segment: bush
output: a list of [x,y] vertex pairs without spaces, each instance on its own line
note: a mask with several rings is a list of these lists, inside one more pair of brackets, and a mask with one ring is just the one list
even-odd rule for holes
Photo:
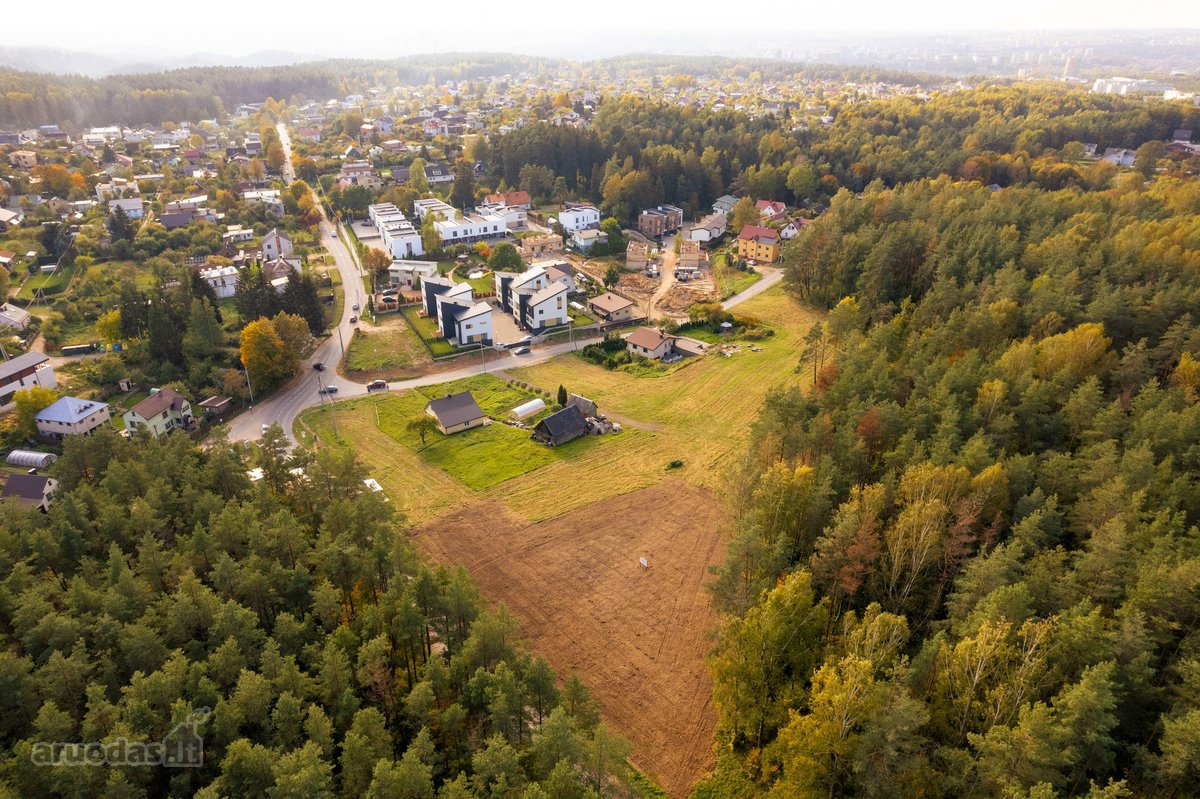
[[598,346],[602,348],[604,352],[611,353],[626,350],[626,343],[624,339],[617,335],[608,332]]
[[681,468],[685,463],[681,460],[676,459],[669,462],[666,468],[669,470]]

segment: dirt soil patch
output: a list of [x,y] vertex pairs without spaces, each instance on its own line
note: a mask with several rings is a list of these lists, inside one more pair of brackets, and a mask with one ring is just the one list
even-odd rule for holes
[[668,293],[659,303],[659,309],[672,314],[685,314],[694,303],[714,301],[718,299],[712,280],[698,280],[691,283],[673,285]]
[[[673,797],[683,799],[714,764],[713,737],[716,719],[705,658],[712,645],[707,633],[718,623],[704,588],[710,565],[720,560],[721,534],[728,520],[722,505],[706,490],[671,478],[663,483],[594,504],[536,524],[524,523],[496,500],[484,500],[428,524],[414,533],[418,545],[437,561],[467,567],[486,597],[509,606],[536,652],[545,656],[561,676],[576,671],[596,696],[606,721],[633,741],[633,762]],[[645,556],[648,569],[638,563]]]

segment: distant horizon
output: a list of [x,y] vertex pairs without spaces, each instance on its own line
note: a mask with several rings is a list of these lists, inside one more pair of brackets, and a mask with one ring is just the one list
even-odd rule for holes
[[382,59],[453,52],[492,52],[585,61],[630,54],[768,56],[777,51],[792,61],[831,46],[850,47],[920,39],[1077,38],[1123,39],[1154,35],[1200,37],[1200,4],[1186,0],[1148,0],[1131,16],[1124,2],[1096,0],[1082,14],[1076,5],[1030,0],[1014,0],[999,6],[967,6],[955,0],[928,0],[903,6],[882,0],[850,0],[803,9],[803,14],[735,11],[712,0],[698,0],[686,6],[645,4],[627,0],[612,0],[603,10],[584,15],[560,14],[553,8],[516,14],[485,0],[458,0],[453,19],[415,12],[344,12],[301,0],[285,8],[212,0],[183,24],[132,14],[94,14],[92,4],[68,0],[54,9],[60,20],[86,20],[86,24],[45,25],[43,8],[22,4],[5,11],[9,30],[21,31],[19,42],[0,51],[51,51],[105,59],[119,64],[241,61],[261,55],[286,54],[298,63],[336,58]]
[[[627,36],[618,41],[593,40],[587,45],[563,46],[564,40],[541,41],[532,47],[523,47],[512,37],[474,45],[456,38],[453,46],[437,47],[437,42],[423,37],[423,48],[361,45],[347,52],[338,46],[308,51],[295,49],[285,40],[262,42],[235,49],[227,36],[208,42],[192,35],[195,49],[162,48],[152,45],[106,44],[104,38],[92,38],[81,46],[70,46],[63,38],[40,45],[30,43],[28,37],[19,45],[0,45],[0,66],[51,74],[81,74],[96,77],[128,71],[140,73],[191,67],[238,66],[283,66],[337,60],[371,61],[457,54],[484,54],[551,59],[583,64],[593,61],[633,56],[746,58],[811,63],[848,63],[845,58],[862,47],[911,47],[951,40],[965,50],[987,44],[1014,47],[1070,47],[1091,43],[1107,47],[1138,39],[1171,37],[1185,40],[1171,44],[1187,46],[1193,36],[1200,46],[1200,21],[1194,27],[1100,28],[1094,27],[1009,29],[813,31],[804,33],[802,39],[787,42],[786,32],[774,31],[753,37],[753,46],[746,45],[747,32],[732,31],[717,39],[701,34],[676,33],[667,40],[658,35],[644,36],[633,44]],[[880,66],[879,61],[866,52],[862,61],[852,62],[861,66]],[[1200,59],[1194,59],[1191,67],[1200,78]],[[913,72],[928,71],[918,66],[911,66]]]

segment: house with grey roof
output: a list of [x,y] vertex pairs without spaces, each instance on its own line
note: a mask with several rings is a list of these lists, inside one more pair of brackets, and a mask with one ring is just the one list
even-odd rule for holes
[[62,439],[68,436],[88,435],[98,428],[107,424],[111,418],[110,406],[106,403],[69,396],[60,398],[36,414],[35,419],[37,429],[40,434],[49,438]]
[[47,355],[39,352],[28,352],[0,363],[0,405],[5,405],[12,401],[12,396],[16,391],[29,388],[34,385],[52,389],[57,387],[56,377]]
[[21,474],[11,474],[0,491],[0,500],[9,500],[14,501],[25,507],[35,508],[43,512],[48,510],[59,483],[53,478],[43,475]]
[[468,390],[433,400],[426,404],[425,412],[435,420],[440,431],[448,435],[486,424],[486,417]]

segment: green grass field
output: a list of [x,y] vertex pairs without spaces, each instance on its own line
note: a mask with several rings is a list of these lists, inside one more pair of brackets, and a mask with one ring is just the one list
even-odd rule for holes
[[432,318],[418,316],[419,306],[402,307],[400,312],[411,324],[421,338],[425,341],[434,357],[439,357],[456,354],[461,351],[442,338],[436,323]]
[[[662,481],[668,475],[721,492],[728,489],[745,450],[751,426],[767,393],[781,386],[806,382],[795,370],[805,333],[820,315],[796,303],[777,287],[739,306],[739,312],[761,318],[777,332],[758,343],[762,352],[744,350],[728,358],[716,355],[687,360],[667,370],[635,374],[604,369],[570,353],[536,365],[507,371],[508,376],[552,393],[560,386],[597,401],[600,411],[625,427],[622,434],[582,439],[552,450],[532,443],[526,432],[497,423],[421,448],[419,440],[402,428],[433,397],[466,388],[472,391],[485,412],[501,417],[531,394],[489,375],[405,392],[396,392],[338,403],[337,418],[343,444],[353,445],[388,493],[415,523],[427,522],[477,499],[495,498],[521,519],[540,521]],[[328,411],[313,409],[300,420],[325,443],[334,443]],[[682,460],[684,466],[667,471],[667,463]]]
[[[550,407],[526,421],[527,429],[520,429],[494,421],[489,425],[446,436],[437,431],[427,434],[423,444],[419,434],[405,429],[409,421],[422,415],[427,402],[449,393],[470,391],[486,415],[503,419],[512,408],[534,398],[535,394],[491,375],[478,376],[429,387],[371,396],[338,404],[339,426],[345,426],[343,419],[350,419],[345,438],[357,442],[365,435],[384,436],[407,449],[423,463],[440,470],[472,491],[481,491],[550,464],[577,458],[602,440],[586,436],[554,449],[532,442],[528,428],[553,411]],[[332,439],[332,420],[327,409],[314,409],[304,414],[301,421],[325,441]],[[363,421],[375,428],[373,434],[362,429]]]
[[346,369],[351,372],[376,372],[405,369],[429,363],[431,359],[428,352],[418,338],[403,320],[393,318],[390,322],[377,327],[357,329],[347,346]]
[[75,271],[74,266],[68,267],[64,266],[52,274],[44,274],[39,272],[31,276],[24,282],[16,293],[16,298],[27,302],[32,301],[40,290],[43,296],[52,297],[62,293],[68,288]]
[[763,278],[761,271],[740,271],[729,266],[729,256],[724,253],[713,255],[712,261],[714,278],[722,299],[726,299],[748,288]]

